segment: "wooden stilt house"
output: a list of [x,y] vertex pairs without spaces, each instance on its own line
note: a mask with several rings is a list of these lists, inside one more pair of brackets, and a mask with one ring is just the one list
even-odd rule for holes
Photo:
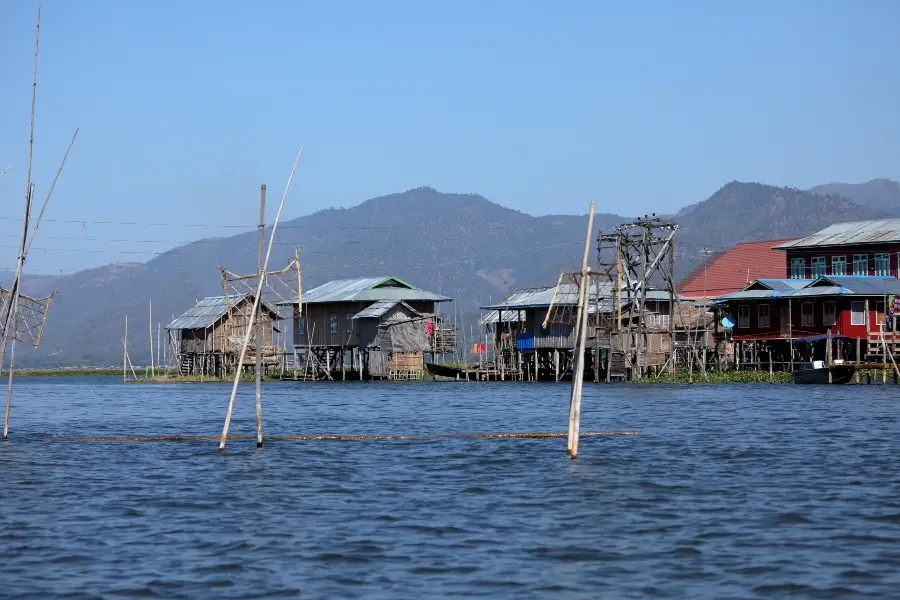
[[[170,346],[173,350],[176,363],[182,375],[205,375],[213,377],[224,377],[236,370],[242,342],[251,321],[254,298],[252,294],[243,295],[206,297],[166,326]],[[274,307],[263,301],[260,306],[259,326],[262,331],[262,344],[264,367],[276,363],[283,351],[275,347],[275,335],[278,331],[276,324],[282,318]],[[255,366],[254,353],[248,353],[244,360],[244,366]],[[256,336],[250,336],[250,346],[255,349]]]

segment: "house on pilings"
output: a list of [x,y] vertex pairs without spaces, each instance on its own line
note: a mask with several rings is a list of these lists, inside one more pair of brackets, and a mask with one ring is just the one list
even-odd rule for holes
[[436,310],[440,303],[452,301],[447,297],[423,290],[395,277],[370,277],[364,278],[334,280],[303,293],[302,298],[285,302],[293,308],[293,344],[298,377],[312,379],[346,379],[349,371],[355,378],[418,379],[421,375],[426,354],[433,356],[455,351],[456,341],[455,331],[448,327]]
[[[223,378],[236,370],[243,340],[251,320],[254,298],[252,294],[205,297],[166,326],[168,343],[181,375],[201,375]],[[259,322],[262,332],[262,351],[264,368],[268,368],[278,363],[285,350],[276,344],[278,331],[277,323],[283,319],[276,308],[265,301],[261,301]],[[245,356],[243,366],[255,368],[255,352],[250,352]],[[256,337],[251,335],[250,347],[255,349]]]
[[900,294],[900,280],[893,276],[838,276],[830,275],[807,279],[761,279],[753,282],[740,291],[712,298],[711,304],[720,318],[731,325],[734,348],[734,362],[738,368],[768,368],[771,361],[773,370],[792,370],[797,362],[826,359],[827,338],[832,339],[831,358],[853,362],[882,362],[887,352],[896,353],[900,348],[900,336],[896,330],[900,303],[894,301]]
[[[573,283],[563,282],[558,285],[515,290],[500,302],[482,307],[487,312],[479,322],[487,327],[493,340],[494,364],[499,379],[556,380],[571,377],[579,286]],[[599,381],[604,379],[628,377],[632,367],[634,342],[616,333],[628,325],[643,320],[646,327],[646,339],[642,340],[644,367],[659,368],[665,365],[670,355],[670,322],[672,311],[671,293],[664,290],[647,290],[646,308],[639,314],[634,307],[636,295],[626,289],[617,301],[618,291],[607,282],[592,282],[588,291],[588,328],[586,346],[586,377]],[[684,331],[677,331],[675,342],[688,334]],[[686,299],[676,297],[676,304],[684,304]]]

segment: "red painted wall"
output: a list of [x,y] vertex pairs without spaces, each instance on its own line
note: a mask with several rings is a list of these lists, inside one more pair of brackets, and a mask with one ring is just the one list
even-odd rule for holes
[[[852,326],[851,301],[866,301],[863,297],[832,297],[829,298],[792,299],[790,329],[793,339],[815,335],[826,334],[829,328],[824,322],[823,306],[825,302],[834,301],[836,305],[836,320],[831,329],[833,335],[843,335],[855,338],[866,338],[866,324]],[[787,299],[769,299],[762,301],[742,301],[729,304],[726,312],[732,315],[737,322],[733,332],[733,339],[738,340],[766,339],[784,337],[788,337],[788,324],[786,316]],[[882,315],[876,312],[877,303],[883,302],[883,297],[869,297],[869,316],[870,332],[877,333]],[[770,325],[767,329],[759,327],[758,310],[759,304],[768,304],[770,308]],[[802,316],[802,303],[813,302],[813,325],[803,325]],[[750,309],[750,326],[746,328],[739,327],[739,305],[748,305]]]
[[853,275],[853,254],[868,254],[868,275],[875,276],[875,253],[890,253],[890,275],[898,278],[898,260],[900,260],[900,244],[862,244],[833,247],[824,247],[809,249],[787,249],[786,254],[786,262],[787,276],[791,278],[791,259],[796,258],[805,258],[805,278],[812,278],[811,261],[812,257],[826,257],[826,274],[832,275],[832,256],[846,256],[847,270],[846,275]]

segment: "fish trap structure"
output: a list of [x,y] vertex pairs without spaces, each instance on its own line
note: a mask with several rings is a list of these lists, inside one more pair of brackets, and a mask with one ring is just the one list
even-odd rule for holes
[[[264,374],[284,370],[288,338],[284,333],[284,324],[288,318],[279,313],[278,303],[300,292],[301,280],[299,258],[295,253],[295,259],[281,270],[264,272],[262,290],[256,318],[255,335],[251,337],[248,349],[252,355],[240,359],[242,342],[249,329],[253,326],[253,310],[259,274],[238,275],[221,266],[223,295],[204,298],[166,326],[171,359],[170,367],[183,376],[205,376],[213,378],[225,378],[239,370],[260,368]],[[257,346],[260,351],[260,365],[256,361]]]

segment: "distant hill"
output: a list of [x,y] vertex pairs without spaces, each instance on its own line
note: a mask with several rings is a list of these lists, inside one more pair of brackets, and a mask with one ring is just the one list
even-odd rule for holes
[[832,183],[813,187],[809,191],[816,194],[842,196],[874,209],[888,211],[895,215],[900,213],[900,183],[889,179],[879,178],[860,184]]
[[[292,258],[294,245],[300,247],[305,290],[335,278],[393,274],[415,285],[458,299],[468,327],[479,305],[500,298],[515,287],[555,282],[560,271],[579,268],[586,226],[585,216],[555,215],[536,217],[500,206],[474,194],[446,194],[427,187],[368,200],[353,208],[325,210],[280,224],[269,266],[282,267]],[[155,319],[166,323],[205,296],[222,294],[219,264],[236,273],[252,273],[256,270],[257,233],[252,231],[226,238],[200,240],[161,254],[145,264],[117,264],[54,278],[30,278],[26,269],[23,289],[34,296],[56,287],[61,291],[53,305],[40,349],[17,352],[17,363],[48,365],[117,364],[121,359],[124,315],[129,315],[129,343],[134,364],[148,363],[148,302],[152,300]],[[600,214],[595,217],[596,228],[609,229],[625,217]]]
[[716,250],[726,249],[739,242],[798,237],[805,236],[836,222],[884,218],[898,213],[868,207],[837,195],[821,195],[797,189],[778,187],[756,183],[730,182],[706,200],[693,205],[682,211],[675,218],[680,227],[676,244],[679,272],[686,275],[687,269],[701,260],[701,251],[705,249]]
[[[560,272],[579,268],[586,224],[585,215],[554,215],[537,217],[506,208],[475,194],[447,194],[425,187],[368,200],[352,208],[325,210],[280,224],[270,266],[283,267],[292,256],[294,246],[300,246],[305,290],[335,278],[391,274],[424,288],[456,298],[468,331],[479,306],[517,287],[555,284]],[[123,321],[129,315],[129,346],[134,364],[148,363],[148,302],[152,300],[155,320],[164,324],[205,296],[222,294],[219,263],[234,272],[251,274],[256,268],[257,232],[251,231],[230,237],[199,240],[161,254],[148,262],[113,264],[60,277],[31,277],[26,269],[23,290],[34,297],[58,289],[39,350],[20,347],[15,360],[23,366],[86,365],[121,364]],[[876,218],[896,213],[864,206],[846,198],[760,184],[731,182],[705,200],[685,208],[674,217],[680,225],[676,246],[676,275],[688,273],[701,259],[701,249],[723,250],[738,242],[804,236],[837,221]],[[602,213],[595,218],[595,229],[608,231],[627,217]],[[0,280],[11,275],[0,272]]]

